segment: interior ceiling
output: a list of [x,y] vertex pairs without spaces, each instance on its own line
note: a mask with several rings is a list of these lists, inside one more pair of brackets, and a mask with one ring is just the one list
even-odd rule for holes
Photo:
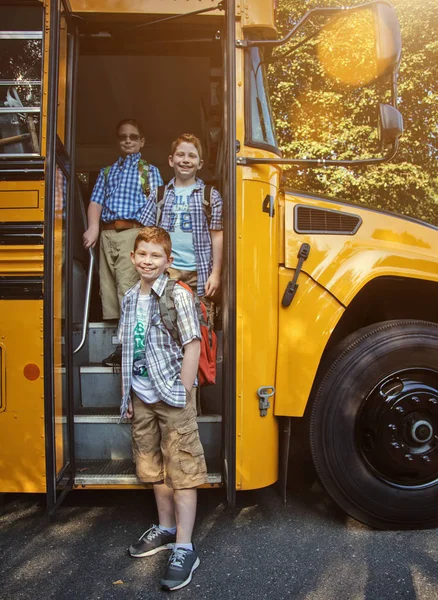
[[116,123],[123,118],[134,118],[141,122],[145,130],[146,142],[144,153],[145,158],[163,170],[163,177],[168,171],[167,159],[171,142],[180,132],[191,132],[204,139],[202,105],[208,110],[210,105],[210,59],[206,57],[166,56],[80,56],[78,79],[77,125],[77,170],[95,170],[113,162],[118,155],[114,129]]

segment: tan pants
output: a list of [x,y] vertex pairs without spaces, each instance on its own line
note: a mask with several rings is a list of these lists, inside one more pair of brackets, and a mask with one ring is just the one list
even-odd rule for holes
[[139,231],[138,227],[121,231],[111,230],[102,230],[100,236],[100,266],[99,270],[100,286],[100,292],[102,304],[103,318],[105,320],[118,319],[120,315],[120,307],[124,294],[139,280],[139,276],[131,262],[130,253],[133,249],[135,239]]

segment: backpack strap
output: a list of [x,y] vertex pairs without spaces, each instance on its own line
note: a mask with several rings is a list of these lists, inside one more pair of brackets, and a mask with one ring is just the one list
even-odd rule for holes
[[182,346],[177,325],[177,315],[174,298],[174,293],[175,285],[179,285],[190,292],[194,300],[196,310],[200,324],[201,325],[207,326],[206,318],[202,311],[201,304],[198,296],[193,291],[189,285],[181,281],[169,279],[164,292],[158,300],[160,315],[164,325],[169,332],[176,343]]
[[211,223],[212,203],[212,198],[214,186],[210,185],[205,185],[203,189],[203,193],[202,206],[209,228]]
[[174,288],[178,281],[169,279],[167,283],[163,294],[158,298],[158,303],[160,315],[164,325],[169,332],[176,343],[181,345],[177,325],[177,315],[173,296],[174,292]]
[[149,164],[144,160],[140,158],[138,163],[138,167],[141,184],[142,189],[144,194],[147,196],[150,194],[150,189],[148,180],[149,168]]
[[164,204],[167,191],[168,185],[162,185],[157,188],[156,205],[156,225],[159,226],[161,221]]

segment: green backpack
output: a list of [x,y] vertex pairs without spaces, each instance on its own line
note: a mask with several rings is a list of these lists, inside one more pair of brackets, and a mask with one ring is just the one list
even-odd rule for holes
[[[138,163],[138,167],[141,184],[142,190],[146,197],[150,194],[150,190],[148,182],[149,165],[147,162],[140,158]],[[104,168],[104,174],[105,186],[107,185],[108,177],[110,169],[112,165]]]

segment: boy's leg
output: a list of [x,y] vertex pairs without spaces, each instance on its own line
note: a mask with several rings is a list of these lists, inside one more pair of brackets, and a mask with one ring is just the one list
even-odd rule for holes
[[103,320],[109,320],[118,319],[120,312],[116,288],[115,269],[115,263],[113,239],[117,232],[102,230],[100,236],[99,274],[100,286],[100,293],[102,305]]
[[158,511],[159,523],[162,527],[172,529],[176,527],[176,525],[174,495],[174,490],[164,483],[154,484],[154,493]]
[[[103,270],[110,269],[111,279],[108,286],[104,288],[102,286],[102,276],[101,279],[101,295],[104,319],[110,318],[115,319],[119,319],[121,303],[125,292],[129,289],[137,282],[139,277],[130,259],[130,253],[133,248],[135,238],[139,230],[138,228],[123,230],[125,231],[103,230],[101,239],[109,239],[108,245],[109,247],[108,253],[111,259],[103,264]],[[121,344],[119,344],[113,353],[103,359],[102,364],[105,366],[111,366],[113,367],[121,365],[122,349]],[[113,316],[105,316],[110,314]]]
[[182,489],[174,491],[174,501],[176,521],[177,531],[176,540],[176,544],[188,544],[192,542],[192,535],[196,516],[197,504],[197,488],[192,488],[190,489]]
[[133,397],[134,414],[132,420],[132,447],[137,476],[143,483],[153,483],[159,516],[159,524],[150,526],[129,548],[130,555],[137,558],[149,556],[172,547],[176,540],[175,513],[173,501],[173,490],[163,483],[165,475],[160,445],[161,441],[161,436],[155,411],[155,405],[148,405],[142,402],[134,392]]
[[197,501],[197,486],[207,482],[207,470],[202,446],[199,437],[198,426],[196,421],[195,388],[188,394],[185,408],[181,409],[163,405],[159,415],[159,420],[162,437],[162,449],[166,475],[166,483],[174,489],[174,500],[177,531],[177,539],[164,576],[160,583],[164,590],[174,590],[182,588],[191,581],[193,572],[201,564],[195,547],[192,543],[192,534],[196,515]]
[[114,267],[115,271],[116,288],[119,304],[121,305],[124,295],[139,279],[139,275],[136,270],[131,260],[130,254],[133,249],[135,240],[140,230],[139,228],[134,228],[116,232],[116,254]]

